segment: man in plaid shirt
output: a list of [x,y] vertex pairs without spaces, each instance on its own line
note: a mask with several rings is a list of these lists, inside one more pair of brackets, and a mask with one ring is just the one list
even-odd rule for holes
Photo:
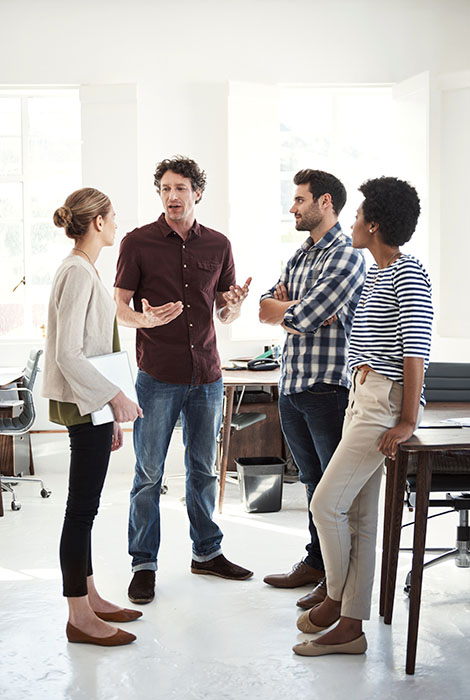
[[[365,263],[361,252],[352,248],[351,240],[341,231],[338,216],[346,201],[346,189],[337,178],[323,171],[306,169],[298,172],[294,178],[296,188],[293,205],[289,211],[295,215],[297,231],[309,231],[309,236],[289,261],[278,282],[260,300],[260,322],[276,325],[280,324],[287,332],[282,358],[279,404],[282,429],[299,471],[300,480],[306,485],[308,507],[314,491],[340,439],[350,383],[346,362],[349,336],[355,311],[365,278]],[[308,508],[310,540],[306,547],[307,556],[295,565],[289,573],[268,575],[263,580],[274,587],[288,588],[316,584],[313,591],[296,602],[300,607],[309,608],[322,601],[326,594],[323,561],[316,529]]]

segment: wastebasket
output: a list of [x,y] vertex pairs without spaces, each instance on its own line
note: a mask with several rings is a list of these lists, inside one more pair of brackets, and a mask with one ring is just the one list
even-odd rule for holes
[[247,512],[274,512],[281,509],[282,499],[283,477],[285,465],[285,461],[277,456],[241,458],[235,459],[237,468],[241,499]]

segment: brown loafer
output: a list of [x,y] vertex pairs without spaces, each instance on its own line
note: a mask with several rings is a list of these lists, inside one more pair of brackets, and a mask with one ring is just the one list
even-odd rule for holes
[[134,621],[142,616],[142,612],[134,610],[124,608],[118,611],[110,612],[102,612],[94,611],[96,616],[103,620],[111,622],[121,623]]
[[268,575],[264,578],[264,582],[275,587],[284,588],[292,588],[299,587],[311,584],[318,584],[325,576],[325,572],[317,569],[308,565],[303,561],[294,564],[290,572],[282,574],[276,574]]
[[311,592],[297,600],[296,605],[301,608],[306,610],[310,609],[323,601],[327,595],[326,578],[324,578]]
[[130,601],[135,604],[145,604],[150,602],[154,599],[155,591],[155,580],[156,574],[154,570],[146,570],[139,570],[135,572],[128,589],[128,596]]
[[82,643],[108,647],[113,646],[119,646],[128,644],[132,642],[136,639],[136,636],[118,628],[115,634],[108,637],[94,637],[83,632],[69,623],[67,623],[66,630],[66,635],[69,642],[74,643]]
[[191,565],[191,572],[195,574],[212,575],[226,579],[237,580],[245,580],[253,576],[253,572],[229,561],[222,554],[208,561],[199,562],[195,560],[192,560]]

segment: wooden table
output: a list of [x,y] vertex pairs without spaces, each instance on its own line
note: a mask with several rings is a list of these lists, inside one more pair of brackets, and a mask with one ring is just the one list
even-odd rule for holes
[[384,616],[384,624],[391,624],[393,609],[406,479],[409,456],[415,454],[419,457],[416,476],[416,497],[414,533],[406,664],[406,674],[414,674],[415,668],[426,532],[428,507],[432,473],[431,455],[441,452],[463,451],[468,452],[470,461],[470,428],[443,428],[440,421],[445,418],[460,418],[470,416],[470,403],[431,403],[426,407],[422,424],[436,427],[419,428],[411,438],[400,446],[396,461],[387,460],[387,469],[382,567],[379,614]]
[[242,370],[231,371],[226,369],[222,371],[225,394],[225,398],[222,429],[222,441],[220,467],[219,482],[219,496],[218,503],[219,513],[221,513],[223,504],[228,463],[231,432],[231,425],[233,410],[233,404],[235,389],[241,386],[278,386],[280,375],[280,369],[264,371]]

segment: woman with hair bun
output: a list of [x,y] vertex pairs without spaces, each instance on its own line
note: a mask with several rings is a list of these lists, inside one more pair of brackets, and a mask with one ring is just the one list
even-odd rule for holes
[[[134,641],[135,636],[109,624],[109,622],[128,622],[140,618],[141,612],[124,609],[103,599],[95,588],[91,558],[91,532],[107,470],[111,451],[119,449],[122,445],[120,422],[134,421],[142,412],[139,406],[96,370],[86,358],[119,350],[114,302],[99,278],[95,263],[103,247],[113,245],[116,229],[115,214],[108,196],[92,188],[83,188],[71,194],[53,216],[54,224],[65,229],[65,234],[75,242],[70,254],[61,264],[54,277],[49,303],[43,389],[43,395],[50,400],[50,421],[67,426],[71,450],[68,498],[60,545],[60,560],[63,578],[63,594],[67,597],[69,612],[66,634],[69,641],[106,646],[119,646]],[[107,403],[112,405],[115,421],[93,426],[90,414]]]
[[348,363],[354,374],[340,442],[315,492],[310,506],[319,537],[325,564],[327,595],[323,602],[300,615],[297,622],[298,629],[309,634],[326,631],[321,637],[294,645],[294,652],[307,657],[338,653],[359,654],[366,652],[367,644],[361,621],[369,619],[374,575],[378,502],[384,457],[395,459],[398,445],[410,438],[420,421],[424,404],[423,381],[429,359],[432,324],[431,284],[427,273],[418,260],[401,252],[399,246],[411,239],[421,209],[415,188],[405,182],[389,176],[367,181],[359,188],[364,197],[352,229],[352,246],[371,251],[375,261],[368,273],[352,326]]

